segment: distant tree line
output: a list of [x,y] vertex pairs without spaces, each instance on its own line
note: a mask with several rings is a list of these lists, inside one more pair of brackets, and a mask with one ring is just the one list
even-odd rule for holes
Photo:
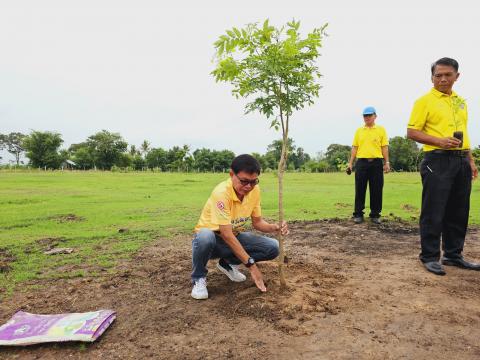
[[[23,154],[29,161],[28,165],[36,168],[59,169],[69,165],[67,161],[75,163],[74,168],[86,170],[94,169],[105,170],[127,169],[136,170],[156,169],[160,171],[203,172],[227,172],[235,155],[231,150],[214,150],[203,148],[192,151],[187,145],[173,147],[169,149],[154,147],[146,140],[138,147],[128,144],[120,134],[103,130],[87,138],[84,142],[73,144],[67,149],[61,149],[63,139],[59,133],[34,131],[27,135],[17,132],[6,134],[0,134],[0,150],[5,150],[14,156],[16,165],[20,165]],[[302,147],[297,147],[292,139],[288,139],[289,158],[287,168],[291,171],[322,172],[344,171],[347,165],[351,150],[351,145],[332,144],[328,146],[325,152],[320,152],[314,158],[306,153]],[[394,171],[417,171],[419,163],[422,159],[422,152],[416,143],[404,137],[397,136],[390,139],[389,149],[391,166]],[[275,140],[268,146],[265,154],[253,153],[260,163],[264,171],[276,169],[281,156],[282,140]],[[480,146],[473,150],[475,161],[480,167]]]

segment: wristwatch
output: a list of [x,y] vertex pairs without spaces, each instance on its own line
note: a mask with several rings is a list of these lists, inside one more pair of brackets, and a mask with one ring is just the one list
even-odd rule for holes
[[251,257],[249,257],[245,265],[248,268],[255,264],[255,260]]

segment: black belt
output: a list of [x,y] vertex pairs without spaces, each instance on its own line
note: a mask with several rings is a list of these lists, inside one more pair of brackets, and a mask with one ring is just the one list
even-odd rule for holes
[[370,162],[377,160],[383,160],[383,158],[358,158],[358,160],[362,160]]
[[438,149],[434,149],[436,150],[429,151],[424,154],[435,154],[449,156],[466,157],[468,156],[470,151],[468,150],[450,150]]

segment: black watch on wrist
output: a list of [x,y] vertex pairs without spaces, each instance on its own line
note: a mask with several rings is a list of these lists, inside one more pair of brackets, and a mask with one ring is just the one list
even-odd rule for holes
[[255,260],[251,257],[249,257],[245,265],[248,268],[255,264]]

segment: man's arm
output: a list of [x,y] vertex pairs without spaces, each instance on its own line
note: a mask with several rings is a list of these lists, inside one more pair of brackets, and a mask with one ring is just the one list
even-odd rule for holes
[[384,164],[383,169],[385,173],[391,172],[390,171],[390,167],[389,156],[388,145],[384,146],[382,146],[381,149],[384,160]]
[[230,248],[236,257],[244,264],[246,264],[249,257],[250,257],[236,237],[233,233],[231,225],[220,225],[219,227],[221,236],[225,242]]
[[474,158],[471,149],[469,152],[468,158],[469,157],[470,166],[472,171],[472,179],[475,180],[478,176],[478,170],[476,166]]
[[407,131],[407,137],[410,139],[420,143],[435,146],[445,149],[457,148],[462,141],[453,137],[447,137],[441,138],[429,135],[419,130],[408,128]]
[[[278,232],[280,229],[279,225],[275,223],[271,224],[267,222],[261,217],[255,217],[251,216],[252,222],[252,226],[257,230],[265,233],[269,233]],[[289,233],[288,226],[285,220],[282,224],[281,231],[282,235],[288,235]]]
[[355,159],[357,154],[358,148],[357,146],[352,146],[351,152],[351,156],[348,165],[348,166],[351,170],[353,167],[353,163]]
[[[231,249],[235,256],[245,265],[250,256],[245,250],[241,244],[233,233],[231,225],[220,225],[219,227],[221,236],[225,242]],[[263,292],[265,292],[266,288],[263,281],[263,277],[258,267],[254,264],[248,268],[255,283],[258,288]]]

